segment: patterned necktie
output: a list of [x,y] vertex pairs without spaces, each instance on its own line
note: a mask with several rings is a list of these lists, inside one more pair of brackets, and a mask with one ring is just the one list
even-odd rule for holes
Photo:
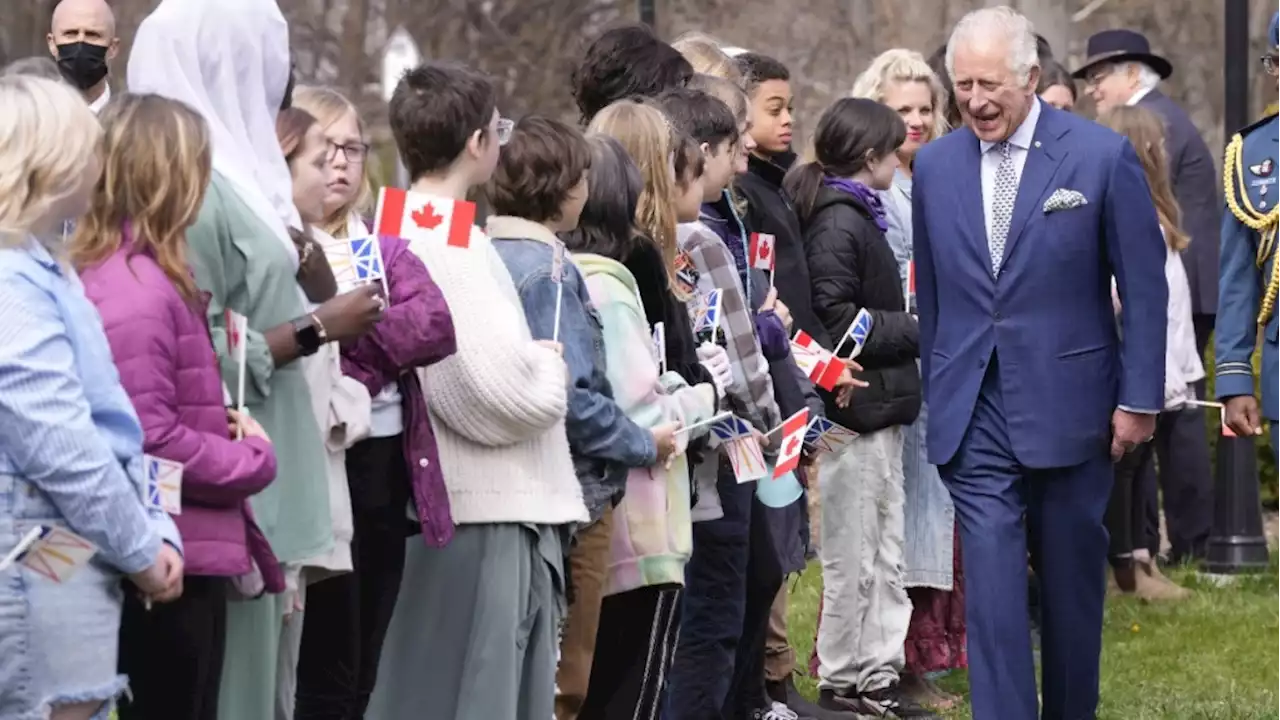
[[992,265],[993,275],[999,276],[1017,192],[1017,174],[1012,154],[1013,146],[1006,140],[994,148],[1000,153],[1000,162],[996,172],[992,202],[992,222],[988,242]]

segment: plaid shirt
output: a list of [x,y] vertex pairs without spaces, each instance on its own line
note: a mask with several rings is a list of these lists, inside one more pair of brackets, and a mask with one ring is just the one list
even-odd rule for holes
[[764,433],[773,430],[781,421],[768,366],[756,336],[753,315],[747,306],[735,261],[729,249],[717,235],[699,222],[681,224],[678,229],[680,251],[689,257],[693,268],[682,280],[692,279],[689,289],[703,295],[714,289],[721,289],[721,312],[720,327],[725,337],[725,347],[738,386],[747,390],[727,393],[728,408]]

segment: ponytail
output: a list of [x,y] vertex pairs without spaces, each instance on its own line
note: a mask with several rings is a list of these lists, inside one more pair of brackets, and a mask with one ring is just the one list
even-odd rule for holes
[[824,172],[818,162],[810,161],[793,167],[785,177],[783,185],[784,189],[791,199],[796,209],[797,215],[802,225],[807,224],[823,182]]

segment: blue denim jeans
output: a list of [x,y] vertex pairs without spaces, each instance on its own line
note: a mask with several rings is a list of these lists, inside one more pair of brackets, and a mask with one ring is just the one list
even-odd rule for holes
[[679,642],[669,675],[664,720],[704,720],[720,717],[734,683],[736,658],[740,638],[743,634],[755,483],[738,484],[725,461],[719,470],[716,486],[724,513],[722,518],[695,523],[693,527],[693,554],[685,569],[686,584],[681,610]]
[[[16,563],[0,574],[0,717],[16,720],[41,720],[49,707],[97,701],[104,703],[94,718],[108,718],[117,696],[125,690],[127,680],[117,672],[118,638],[123,602],[120,574],[94,559],[62,583],[56,583]],[[40,525],[67,525],[48,497],[22,479],[0,473],[0,551],[7,553],[33,528]]]

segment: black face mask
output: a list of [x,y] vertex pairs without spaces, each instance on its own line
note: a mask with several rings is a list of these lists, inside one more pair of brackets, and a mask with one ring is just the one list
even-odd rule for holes
[[82,91],[93,87],[106,77],[108,70],[106,62],[107,47],[83,42],[74,42],[57,45],[58,57],[57,64],[64,77]]

